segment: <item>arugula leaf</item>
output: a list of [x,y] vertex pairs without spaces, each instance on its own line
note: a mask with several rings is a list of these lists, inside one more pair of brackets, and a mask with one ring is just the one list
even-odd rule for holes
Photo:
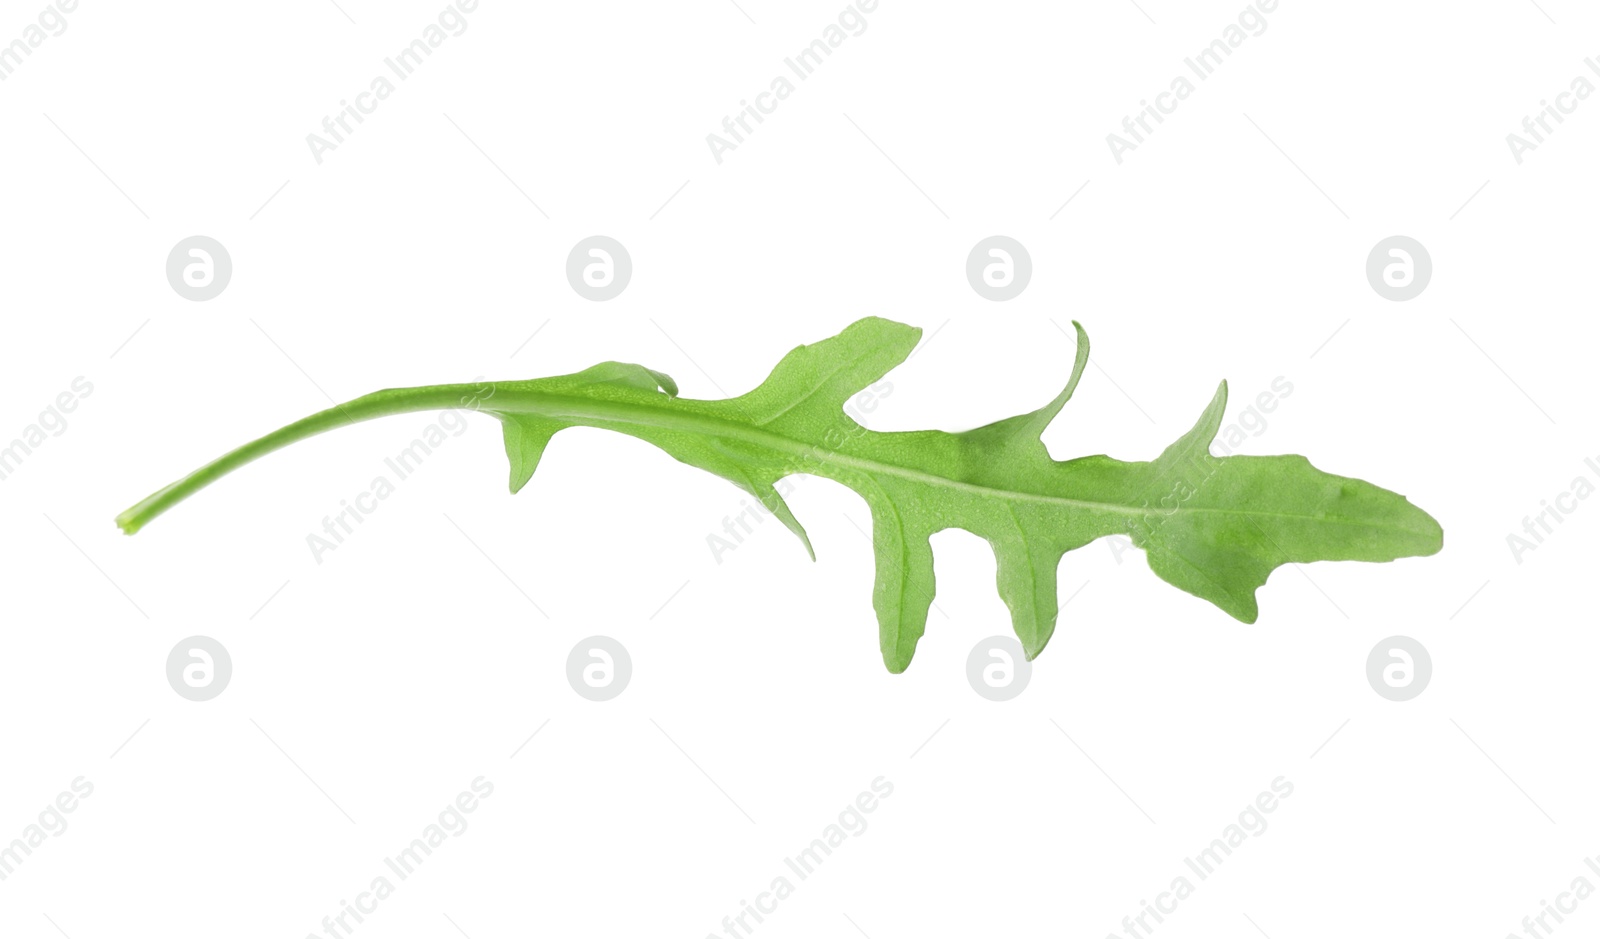
[[1192,429],[1151,462],[1127,462],[1099,455],[1058,462],[1049,456],[1040,436],[1069,400],[1088,362],[1089,342],[1080,325],[1072,374],[1057,398],[1035,411],[964,432],[871,432],[846,415],[845,403],[906,359],[922,333],[918,328],[867,317],[835,337],[790,351],[761,385],[742,396],[721,400],[680,399],[671,377],[637,365],[609,362],[572,375],[524,381],[382,390],[303,419],[237,449],[150,496],[116,518],[129,535],[211,481],[282,446],[349,423],[404,412],[470,405],[502,420],[513,494],[530,480],[552,435],[572,425],[605,428],[645,440],[682,462],[720,476],[761,501],[815,554],[805,531],[773,485],[798,471],[834,479],[860,494],[871,510],[876,567],[873,597],[883,658],[891,673],[905,670],[923,633],[935,587],[930,535],[948,528],[962,528],[989,540],[997,557],[997,587],[1030,660],[1045,647],[1058,622],[1057,567],[1063,554],[1107,535],[1125,533],[1147,553],[1151,569],[1161,578],[1248,623],[1258,616],[1255,592],[1280,564],[1330,560],[1384,561],[1439,552],[1443,533],[1437,522],[1402,496],[1360,480],[1321,472],[1302,456],[1213,456],[1208,449],[1222,421],[1228,392],[1224,381]]

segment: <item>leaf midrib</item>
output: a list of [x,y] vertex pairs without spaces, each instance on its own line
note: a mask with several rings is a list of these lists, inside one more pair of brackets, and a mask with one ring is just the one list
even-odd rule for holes
[[[1414,532],[1408,528],[1339,517],[1243,509],[1182,507],[1172,510],[1046,495],[979,485],[896,464],[854,456],[704,412],[674,411],[647,405],[547,393],[522,391],[509,396],[540,404],[535,413],[558,418],[579,418],[589,422],[629,424],[736,438],[793,455],[802,456],[868,473],[881,473],[940,488],[951,489],[997,499],[1065,506],[1116,515],[1169,516],[1182,513],[1266,517]],[[690,404],[717,404],[690,399],[665,399]]]

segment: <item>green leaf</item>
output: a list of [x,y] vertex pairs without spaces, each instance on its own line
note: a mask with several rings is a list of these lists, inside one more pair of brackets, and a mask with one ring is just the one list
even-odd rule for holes
[[867,317],[835,337],[790,351],[761,385],[743,396],[720,400],[683,399],[669,376],[640,366],[610,362],[567,376],[530,380],[385,390],[311,416],[239,448],[154,494],[117,517],[128,534],[232,469],[290,443],[355,421],[410,411],[471,406],[503,421],[512,493],[529,482],[553,434],[573,425],[613,430],[650,442],[679,461],[722,477],[762,502],[812,551],[808,536],[774,486],[786,476],[802,472],[834,479],[861,495],[871,511],[876,569],[873,604],[878,619],[880,651],[890,672],[905,670],[923,633],[935,586],[930,536],[945,529],[960,528],[985,538],[996,552],[998,589],[1029,659],[1041,652],[1057,626],[1057,568],[1063,554],[1107,535],[1126,534],[1145,552],[1155,575],[1248,623],[1257,619],[1256,589],[1282,564],[1329,560],[1384,561],[1436,553],[1443,543],[1439,523],[1401,496],[1360,480],[1324,473],[1299,456],[1214,456],[1209,449],[1223,419],[1228,393],[1223,382],[1193,428],[1151,462],[1127,462],[1100,455],[1056,462],[1040,437],[1071,397],[1089,359],[1088,338],[1076,323],[1078,347],[1070,378],[1059,395],[1040,409],[962,433],[868,431],[849,416],[846,405],[907,358],[921,334],[915,327]]

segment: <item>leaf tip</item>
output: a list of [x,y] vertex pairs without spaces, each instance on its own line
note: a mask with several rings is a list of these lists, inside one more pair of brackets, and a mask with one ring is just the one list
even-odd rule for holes
[[1420,542],[1411,556],[1420,557],[1434,556],[1442,551],[1444,534],[1442,526],[1431,514],[1402,496],[1405,505],[1413,511],[1419,522],[1419,530],[1418,535]]
[[849,326],[836,338],[841,339],[849,335],[851,342],[866,345],[882,345],[898,354],[901,361],[914,350],[924,333],[923,328],[876,316],[868,316],[856,321]]
[[502,421],[505,450],[510,464],[509,486],[511,494],[515,495],[524,487],[534,473],[552,436],[565,426],[559,422],[523,415],[494,413]]
[[646,369],[655,380],[658,385],[660,390],[665,393],[668,397],[679,397],[679,389],[674,379],[669,375],[663,372],[652,369]]

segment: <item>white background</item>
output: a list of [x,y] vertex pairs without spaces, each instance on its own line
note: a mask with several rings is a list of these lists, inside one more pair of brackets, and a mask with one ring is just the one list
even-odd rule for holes
[[[877,776],[894,784],[868,823],[754,930],[759,937],[1114,934],[1277,776],[1294,784],[1269,823],[1156,929],[1157,936],[1505,936],[1565,889],[1600,847],[1593,775],[1596,499],[1517,563],[1505,538],[1592,468],[1597,100],[1587,101],[1519,166],[1504,139],[1600,55],[1600,17],[1579,2],[1283,4],[1120,166],[1104,140],[1244,9],[1235,2],[918,4],[888,0],[720,166],[704,140],[839,15],[841,0],[532,5],[489,0],[319,166],[305,139],[438,15],[440,2],[86,3],[1,85],[3,326],[0,439],[18,434],[79,375],[95,390],[0,487],[5,612],[0,634],[0,842],[15,838],[79,775],[95,792],[0,887],[0,935],[306,936],[356,895],[477,776],[495,785],[469,823],[355,930],[357,937],[707,935],[754,897]],[[329,404],[382,387],[559,374],[613,358],[669,371],[690,397],[746,391],[788,350],[872,313],[914,323],[931,335],[866,422],[875,429],[966,428],[1037,406],[1057,391],[1071,363],[1070,319],[1086,324],[1095,364],[1046,440],[1055,454],[1149,459],[1191,425],[1221,377],[1234,389],[1230,420],[1280,375],[1295,388],[1241,452],[1292,453],[1405,494],[1443,523],[1446,548],[1434,558],[1280,569],[1260,592],[1262,618],[1247,627],[1097,542],[1061,565],[1062,622],[1022,697],[996,705],[967,686],[964,661],[978,639],[1010,631],[986,544],[960,532],[936,537],[938,604],[910,671],[892,677],[878,657],[866,508],[842,486],[810,478],[790,499],[820,559],[770,520],[719,564],[706,545],[742,494],[634,440],[581,429],[560,434],[528,488],[510,498],[498,426],[476,416],[320,565],[305,541],[434,418],[409,414],[324,436],[249,466],[127,539],[111,523],[119,510],[226,449]],[[632,652],[633,682],[616,701],[589,703],[566,684],[567,652],[594,633],[615,636]],[[1417,237],[1433,255],[1434,281],[1417,300],[1384,301],[1363,274],[1372,245],[1394,233]],[[233,281],[214,301],[187,302],[164,279],[167,252],[195,233],[217,237],[233,255]],[[1026,244],[1035,275],[1018,299],[989,303],[965,283],[966,253],[992,233]],[[1415,701],[1392,704],[1366,685],[1368,650],[1397,633],[1431,649],[1434,680]],[[633,283],[605,304],[579,298],[562,272],[573,243],[612,235],[632,252]],[[233,683],[206,704],[179,698],[163,672],[173,644],[202,633],[231,650]],[[20,37],[43,3],[4,0],[0,42]],[[1600,900],[1584,901],[1558,930],[1578,935],[1600,927]]]

